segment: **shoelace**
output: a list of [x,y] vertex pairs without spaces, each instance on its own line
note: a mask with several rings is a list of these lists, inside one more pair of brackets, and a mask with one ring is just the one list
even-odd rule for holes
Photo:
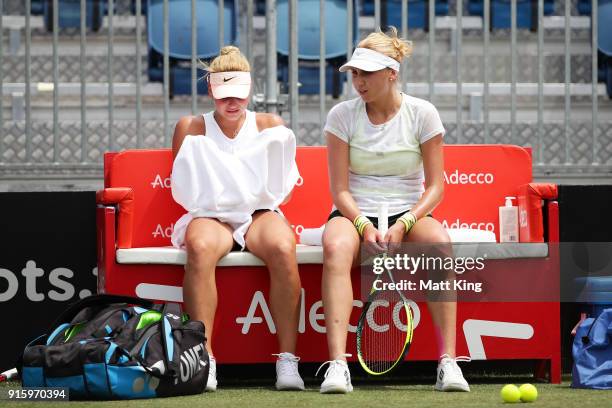
[[450,363],[454,370],[455,369],[460,369],[457,364],[457,362],[470,362],[471,358],[467,356],[456,356],[455,358],[451,358],[448,354],[445,354],[441,356],[440,361],[441,362],[445,360],[445,359]]
[[337,361],[342,357],[350,357],[353,355],[349,354],[341,354],[339,357],[334,360],[329,360],[323,363],[317,370],[315,374],[315,378],[317,376],[319,372],[325,365],[329,364],[329,366],[326,371],[324,375],[325,379],[326,378],[330,375],[329,374],[336,370],[336,368],[340,365]]
[[456,362],[470,362],[471,360],[471,358],[467,356],[456,356],[455,358],[451,358],[450,355],[446,354],[440,356],[440,361],[444,360],[445,359],[453,360]]
[[278,364],[279,370],[281,375],[295,376],[299,376],[299,373],[297,363],[301,358],[296,356],[291,353],[284,352],[277,354],[272,354],[273,356],[277,356],[280,361],[287,362],[284,364]]

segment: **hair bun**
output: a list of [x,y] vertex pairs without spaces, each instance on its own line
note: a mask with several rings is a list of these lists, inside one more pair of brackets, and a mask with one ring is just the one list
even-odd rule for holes
[[232,45],[228,46],[225,46],[221,48],[219,56],[220,55],[226,55],[234,53],[240,53],[240,49],[235,46],[230,46]]
[[358,47],[367,48],[372,49],[398,61],[401,62],[403,58],[410,56],[412,49],[412,43],[404,39],[399,36],[397,28],[393,26],[389,26],[386,33],[379,30],[369,34],[366,38],[359,43]]

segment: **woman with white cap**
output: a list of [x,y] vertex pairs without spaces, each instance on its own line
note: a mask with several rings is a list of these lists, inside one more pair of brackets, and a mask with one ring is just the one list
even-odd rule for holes
[[[172,146],[175,162],[187,135],[201,135],[214,143],[223,152],[235,153],[246,146],[253,146],[263,130],[285,125],[278,115],[247,111],[251,86],[250,66],[243,54],[234,45],[221,48],[220,54],[206,68],[208,72],[208,91],[214,100],[215,110],[202,115],[181,117],[176,126]],[[270,309],[277,329],[280,353],[276,362],[277,379],[276,388],[280,390],[304,390],[304,384],[298,372],[298,358],[294,355],[296,346],[299,308],[300,282],[297,265],[294,234],[286,220],[276,211],[258,210],[251,214],[252,222],[244,235],[246,248],[265,262],[270,274]],[[183,287],[183,293],[186,310],[193,319],[202,321],[206,328],[208,340],[206,347],[210,356],[210,372],[206,390],[213,391],[217,388],[216,363],[213,352],[213,325],[217,302],[215,268],[219,260],[235,247],[232,227],[216,218],[192,218],[186,229],[183,240],[187,255]],[[283,201],[289,201],[290,193]]]
[[[374,32],[359,43],[350,60],[339,71],[350,71],[354,87],[360,97],[337,104],[330,110],[324,130],[328,149],[330,184],[334,207],[324,230],[323,241],[324,258],[322,290],[330,364],[321,387],[321,393],[344,393],[352,391],[350,375],[346,361],[346,343],[349,320],[353,305],[353,297],[350,274],[352,266],[357,264],[361,242],[382,246],[404,242],[419,243],[450,243],[450,238],[440,223],[429,215],[442,200],[444,187],[443,160],[443,136],[445,131],[436,108],[430,102],[404,94],[398,87],[400,61],[411,53],[411,43],[398,37],[396,29],[392,27],[388,33]],[[442,391],[469,391],[469,386],[456,362],[455,349],[456,301],[438,301],[428,303],[439,340],[440,358],[435,389]],[[380,203],[388,205],[389,228],[384,237],[377,229],[377,210]]]

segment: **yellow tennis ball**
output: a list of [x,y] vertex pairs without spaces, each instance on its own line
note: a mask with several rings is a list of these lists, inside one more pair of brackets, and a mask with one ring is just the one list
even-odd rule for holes
[[522,402],[533,402],[537,400],[538,394],[537,390],[535,386],[531,384],[524,384],[519,387],[520,394],[520,398]]
[[501,390],[500,394],[503,401],[509,403],[515,403],[520,401],[521,397],[521,393],[516,385],[512,384],[506,384]]

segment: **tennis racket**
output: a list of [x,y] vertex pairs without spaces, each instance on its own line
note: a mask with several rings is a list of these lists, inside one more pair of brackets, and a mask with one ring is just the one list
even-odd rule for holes
[[[375,279],[367,300],[363,307],[358,323],[356,337],[358,361],[368,374],[377,376],[387,374],[400,365],[409,350],[413,335],[413,315],[407,300],[400,290],[376,290],[376,281],[387,281],[391,283],[395,283],[392,272],[385,268],[384,272]],[[378,229],[384,236],[388,228],[388,209],[386,205],[380,205],[378,212]]]

